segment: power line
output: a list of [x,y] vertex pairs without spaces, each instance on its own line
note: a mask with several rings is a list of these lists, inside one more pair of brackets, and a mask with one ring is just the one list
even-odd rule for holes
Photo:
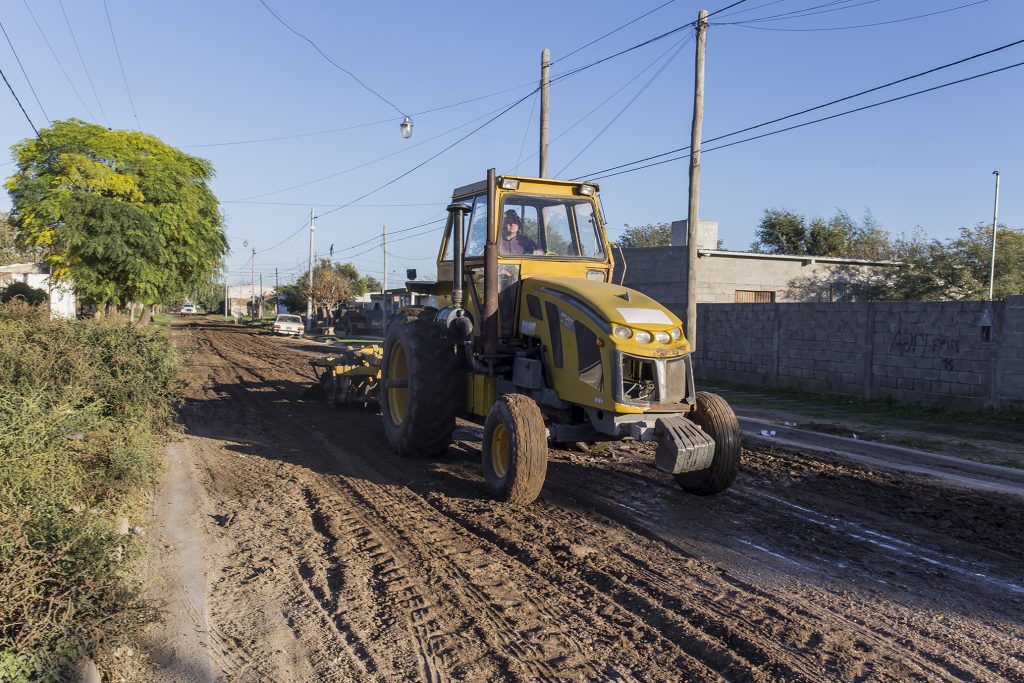
[[48,123],[52,125],[51,121],[39,99],[39,98],[23,65],[1,21],[0,23],[0,31],[2,31],[28,85],[39,107]]
[[[712,142],[786,120],[873,92],[880,90],[980,58],[1024,43],[1024,38],[1016,41],[920,72],[904,77],[846,96],[790,114],[704,140],[703,142]],[[615,170],[686,150],[690,146],[684,146],[627,163],[603,169],[580,177],[592,177],[605,172]]]
[[[886,100],[784,128],[706,149],[702,152],[709,152],[767,137],[807,126],[880,106],[966,82],[1011,69],[1024,66],[1024,61],[1014,64],[917,91]],[[674,157],[638,167],[594,178],[594,180],[611,177],[682,159],[688,158],[688,154],[678,157]]]
[[669,50],[675,50],[661,66],[633,96],[590,141],[585,144],[554,176],[561,177],[562,173],[597,141],[635,102],[675,59],[692,38],[692,34],[679,42]]
[[499,108],[486,113],[431,137],[411,145],[405,145],[395,151],[337,172],[308,181],[283,188],[246,197],[239,201],[245,201],[281,193],[310,185],[342,175],[379,162],[389,158],[412,150],[440,138],[475,122],[501,109]]
[[797,10],[787,12],[728,23],[757,23],[805,17],[845,10],[879,2],[881,0],[864,0],[855,4],[849,4],[854,0],[834,0],[832,1]]
[[724,23],[719,25],[732,25],[744,28],[774,31],[803,32],[849,30],[886,25],[910,21],[946,13],[985,3],[990,0],[974,0],[976,1],[946,9],[898,19],[884,21],[850,26],[807,28],[790,28],[754,26],[741,22]]
[[291,25],[269,6],[265,0],[259,0],[260,4],[283,25],[293,33],[301,38],[311,45],[322,57],[335,67],[349,76],[354,80],[362,87],[393,108],[402,116],[407,116],[404,112],[393,103],[368,85],[359,78],[351,71],[340,64],[323,51],[314,41]]
[[710,17],[718,14],[741,4],[747,0],[739,0],[726,6],[709,14],[708,17]]
[[86,111],[89,115],[90,119],[95,119],[94,115],[75,86],[63,64],[53,48],[41,26],[35,16],[27,0],[23,0],[23,4],[31,17],[46,45],[59,67],[72,90]]
[[131,91],[129,87],[123,62],[119,50],[108,7],[107,0],[103,0],[104,7],[107,21],[122,75],[123,80],[137,126],[141,130],[141,126]]
[[39,136],[38,130],[32,121],[16,94],[2,70],[0,68],[0,77],[2,77],[4,81],[18,105],[37,137]]
[[109,120],[105,112],[104,108],[95,88],[94,84],[81,52],[79,45],[62,0],[58,0],[58,2],[70,33],[77,53],[93,94],[97,102],[104,120],[109,128]]
[[669,0],[622,25],[606,33],[571,51],[550,64],[554,64],[564,60],[592,45],[616,33],[667,6],[676,1],[674,0]]

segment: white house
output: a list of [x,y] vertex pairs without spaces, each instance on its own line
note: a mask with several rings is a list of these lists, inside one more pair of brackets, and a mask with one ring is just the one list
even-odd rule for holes
[[48,267],[40,263],[19,263],[0,266],[0,287],[5,287],[12,282],[22,282],[33,288],[40,289],[47,292],[49,296],[49,305],[51,318],[61,318],[72,319],[76,317],[77,309],[77,301],[71,287],[57,282],[51,286]]

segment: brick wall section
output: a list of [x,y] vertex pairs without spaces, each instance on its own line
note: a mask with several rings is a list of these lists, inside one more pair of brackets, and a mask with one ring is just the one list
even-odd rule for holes
[[990,341],[983,341],[981,329],[989,304],[985,302],[895,302],[873,303],[699,304],[697,352],[695,358],[697,377],[706,380],[728,380],[759,386],[774,386],[871,399],[889,398],[901,402],[977,410],[989,407],[1024,409],[1024,295],[993,303],[987,318],[992,323]]

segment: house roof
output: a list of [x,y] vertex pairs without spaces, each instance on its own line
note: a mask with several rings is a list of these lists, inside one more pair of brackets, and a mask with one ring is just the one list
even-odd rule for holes
[[49,269],[45,264],[39,263],[16,263],[14,264],[0,265],[0,273],[29,274],[49,274]]
[[773,254],[767,254],[752,252],[743,252],[723,250],[698,249],[698,257],[718,257],[751,259],[797,261],[806,264],[822,263],[869,266],[903,266],[902,261],[857,259],[838,257],[832,257],[801,255]]

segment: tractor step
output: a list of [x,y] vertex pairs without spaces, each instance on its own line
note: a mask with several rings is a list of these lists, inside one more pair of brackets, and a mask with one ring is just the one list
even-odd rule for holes
[[658,441],[655,459],[655,464],[658,469],[673,474],[702,470],[711,466],[715,450],[715,441],[695,423],[679,414],[656,419],[655,431]]

